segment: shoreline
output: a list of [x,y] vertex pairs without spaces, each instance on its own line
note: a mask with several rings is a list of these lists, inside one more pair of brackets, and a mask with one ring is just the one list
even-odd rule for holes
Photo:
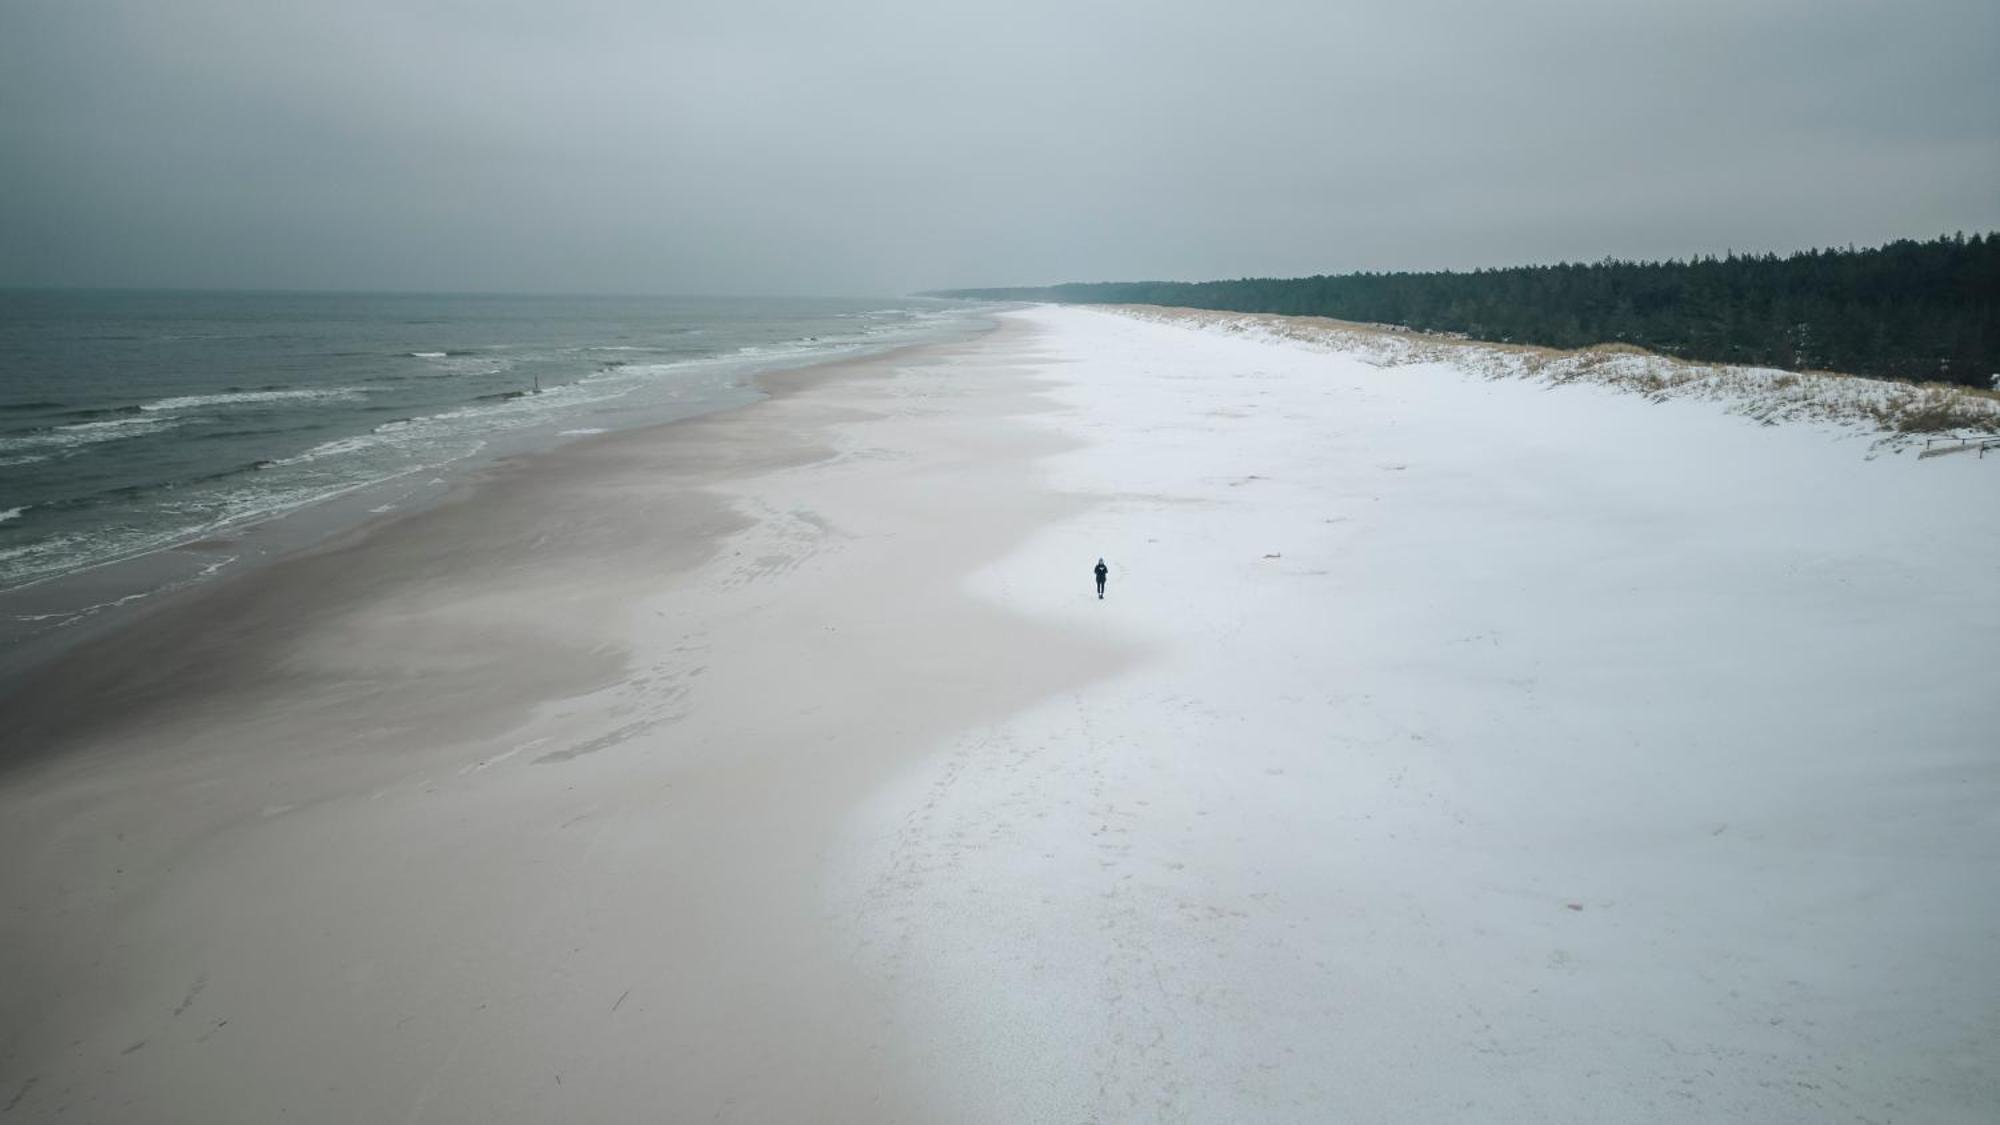
[[[10,855],[0,947],[26,988],[0,1001],[0,1093],[27,1116],[112,1114],[122,1101],[205,1118],[561,1117],[567,1104],[626,1118],[668,1104],[680,1115],[923,1117],[891,1044],[851,1021],[888,1010],[884,983],[857,973],[824,913],[820,869],[850,806],[949,732],[1121,667],[1131,653],[987,607],[960,590],[961,577],[1082,502],[1039,487],[1037,460],[1064,445],[1014,419],[1048,408],[1011,356],[1034,349],[1031,331],[1013,323],[980,337],[766,376],[772,396],[733,410],[587,439],[496,473],[423,512],[348,536],[177,604],[44,670],[16,731],[67,728],[59,750],[0,773],[0,843]],[[327,1074],[366,1075],[364,1087],[326,1085]]]
[[[106,616],[78,635],[42,650],[24,644],[0,670],[0,712],[15,734],[15,749],[0,759],[0,780],[16,766],[62,753],[62,746],[31,746],[38,735],[73,741],[100,733],[100,728],[127,720],[123,711],[92,707],[73,731],[59,729],[81,701],[114,698],[110,686],[134,678],[148,686],[138,698],[119,701],[124,709],[156,704],[198,686],[174,681],[176,655],[158,648],[181,649],[179,638],[204,631],[198,620],[211,614],[234,615],[244,600],[286,600],[289,587],[319,588],[323,576],[294,576],[293,569],[318,570],[326,557],[369,552],[377,539],[453,505],[494,503],[493,494],[531,486],[528,478],[567,455],[586,458],[594,448],[614,446],[622,440],[667,441],[681,428],[730,416],[807,390],[819,377],[838,376],[849,368],[892,363],[912,353],[974,341],[997,329],[997,325],[980,330],[967,341],[906,344],[876,352],[754,372],[745,377],[746,390],[758,396],[748,401],[717,406],[684,417],[579,437],[553,446],[491,457],[466,466],[421,504],[327,529],[307,527],[302,545],[277,551],[209,582],[168,587],[147,596],[148,604],[125,616]],[[257,523],[244,531],[285,530],[286,521],[310,524],[323,503]],[[707,539],[718,539],[734,529],[720,513],[710,512],[700,523]],[[202,546],[191,542],[149,553],[162,557]],[[135,642],[148,646],[143,657],[118,650]],[[692,555],[677,562],[679,570],[691,569],[701,559]],[[357,490],[365,494],[389,481]]]
[[[588,435],[546,428],[501,435],[492,448],[442,466],[414,468],[396,476],[357,485],[299,506],[131,555],[0,591],[0,615],[9,618],[0,652],[0,710],[40,669],[79,647],[115,635],[153,615],[270,566],[338,544],[420,514],[532,459],[610,434],[669,426],[694,418],[741,408],[769,397],[787,374],[887,356],[906,350],[972,339],[993,328],[989,314],[968,312],[939,339],[844,351],[824,358],[777,357],[736,377],[727,395],[660,418],[658,403],[642,411],[648,419]],[[698,362],[721,364],[743,361],[718,355]],[[39,620],[61,618],[54,626],[41,626]]]

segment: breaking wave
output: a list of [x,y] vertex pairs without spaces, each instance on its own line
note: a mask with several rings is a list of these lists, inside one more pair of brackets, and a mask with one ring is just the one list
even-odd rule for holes
[[351,387],[308,389],[272,389],[237,391],[169,397],[142,404],[139,409],[145,412],[165,412],[208,407],[219,407],[306,400],[354,400],[366,393],[362,388]]

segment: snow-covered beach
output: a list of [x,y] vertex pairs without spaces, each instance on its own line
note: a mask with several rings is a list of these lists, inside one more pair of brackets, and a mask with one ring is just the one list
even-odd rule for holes
[[[27,1120],[744,1120],[1985,1121],[1999,1108],[2000,941],[1998,462],[1879,450],[1851,431],[1806,421],[1763,427],[1715,402],[1484,377],[1442,360],[1382,368],[1342,351],[1088,309],[1031,308],[980,339],[779,376],[769,401],[656,429],[602,435],[512,466],[447,504],[254,575],[64,658],[7,716],[35,745],[0,778],[1,941],[12,982],[0,1002],[0,1111]],[[1101,555],[1111,570],[1102,602],[1088,572]]]
[[[856,834],[895,822],[859,870],[878,877],[871,935],[936,978],[908,992],[925,1025],[981,1030],[927,1041],[952,1116],[1108,1120],[1979,1120],[1999,1105],[2000,988],[1983,966],[2000,935],[1995,889],[2000,712],[1991,654],[2000,638],[2000,512],[1992,463],[1883,454],[1836,426],[1756,426],[1718,404],[1479,378],[1441,362],[1383,369],[1337,353],[1066,309],[1036,313],[1067,357],[1046,423],[1086,444],[1045,462],[1054,485],[1095,503],[973,577],[978,595],[1076,631],[1145,638],[1151,657],[1137,668],[966,733],[887,792]],[[1104,605],[1046,577],[1100,552],[1118,564]]]

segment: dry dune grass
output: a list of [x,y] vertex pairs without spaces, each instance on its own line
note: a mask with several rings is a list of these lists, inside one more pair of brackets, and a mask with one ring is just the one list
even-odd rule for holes
[[1662,402],[1681,397],[1724,402],[1729,410],[1769,425],[1800,422],[1829,423],[1871,432],[1884,445],[1899,449],[1924,436],[1946,435],[1970,438],[2000,434],[2000,393],[1938,383],[1916,384],[1820,371],[1799,371],[1686,361],[1615,341],[1575,350],[1475,341],[1458,335],[1423,333],[1399,327],[1330,319],[1132,305],[1100,306],[1137,319],[1198,324],[1230,333],[1295,341],[1313,348],[1348,353],[1380,367],[1442,362],[1487,378],[1526,378],[1554,384],[1586,382],[1622,389]]
[[1926,383],[1918,386],[1891,409],[1877,411],[1876,417],[1883,427],[1902,433],[1940,434],[1968,430],[1983,433],[2000,432],[1994,421],[2000,414],[2000,393],[1962,387],[1952,384]]

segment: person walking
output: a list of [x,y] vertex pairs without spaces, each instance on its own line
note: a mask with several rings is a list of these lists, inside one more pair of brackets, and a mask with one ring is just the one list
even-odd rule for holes
[[1097,592],[1097,596],[1101,601],[1104,597],[1109,568],[1101,557],[1097,562],[1094,571]]

